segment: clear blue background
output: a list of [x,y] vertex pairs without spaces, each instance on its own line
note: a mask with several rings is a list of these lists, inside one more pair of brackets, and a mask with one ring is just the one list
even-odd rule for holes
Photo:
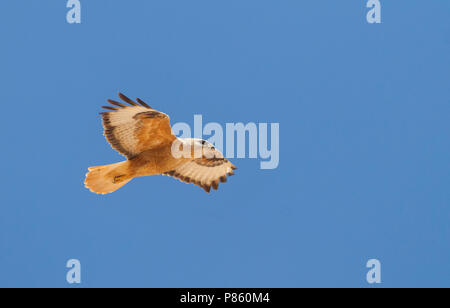
[[[82,0],[82,25],[66,24],[66,1],[1,1],[0,10],[1,193],[0,218],[0,286],[67,287],[65,262],[74,257],[82,262],[82,287],[366,287],[366,260],[377,257],[382,263],[382,287],[450,286],[450,120],[450,1],[382,1],[382,25],[369,25],[366,20],[366,1],[300,1],[238,0],[140,1]],[[233,159],[239,170],[219,191],[207,196],[200,188],[161,176],[139,178],[109,196],[97,196],[83,187],[87,167],[123,160],[105,141],[98,112],[107,99],[115,97],[118,91],[143,99],[171,116],[172,123],[183,121],[193,123],[193,114],[203,114],[205,122],[280,122],[280,164],[277,170],[260,170],[258,159]]]

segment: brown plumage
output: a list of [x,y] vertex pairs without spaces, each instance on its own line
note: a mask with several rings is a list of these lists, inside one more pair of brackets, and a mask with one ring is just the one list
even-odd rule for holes
[[[108,112],[101,112],[105,137],[112,147],[127,158],[125,161],[105,166],[90,167],[85,180],[85,186],[93,192],[101,194],[111,193],[124,185],[135,177],[163,174],[176,178],[186,183],[191,183],[199,186],[209,193],[212,188],[217,190],[220,182],[227,182],[227,176],[232,176],[236,167],[209,143],[203,140],[195,139],[179,139],[173,134],[170,124],[169,117],[165,114],[154,109],[138,98],[135,102],[119,92],[119,96],[126,104],[111,100],[107,101],[116,107],[103,106]],[[171,152],[175,142],[177,146],[187,146],[191,155],[178,157]]]

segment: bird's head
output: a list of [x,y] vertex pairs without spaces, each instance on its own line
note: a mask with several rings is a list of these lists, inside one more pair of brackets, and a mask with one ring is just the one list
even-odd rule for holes
[[205,140],[197,138],[184,138],[180,140],[182,140],[183,146],[185,149],[188,148],[192,151],[191,152],[192,157],[200,157],[205,156],[209,158],[212,157],[216,157],[221,152],[216,151],[214,146],[212,144]]

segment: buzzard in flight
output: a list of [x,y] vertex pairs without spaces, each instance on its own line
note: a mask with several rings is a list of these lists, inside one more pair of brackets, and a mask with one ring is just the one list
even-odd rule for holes
[[[112,147],[127,158],[127,160],[113,164],[101,166],[89,167],[86,175],[85,186],[93,192],[100,194],[110,193],[118,189],[135,177],[163,174],[176,178],[186,183],[192,183],[201,187],[209,194],[211,187],[217,190],[220,182],[226,182],[227,175],[232,176],[236,167],[208,142],[204,140],[191,138],[177,138],[172,131],[168,116],[152,108],[140,99],[135,102],[119,92],[119,96],[125,103],[108,100],[114,106],[102,106],[109,112],[102,112],[104,135]],[[174,155],[174,149],[178,149],[183,148],[184,153],[189,155]]]

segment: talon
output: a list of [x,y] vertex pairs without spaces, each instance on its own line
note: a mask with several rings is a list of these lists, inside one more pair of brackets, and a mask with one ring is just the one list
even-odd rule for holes
[[119,183],[125,180],[125,175],[118,175],[120,176],[115,176],[113,180],[113,182],[114,184]]

